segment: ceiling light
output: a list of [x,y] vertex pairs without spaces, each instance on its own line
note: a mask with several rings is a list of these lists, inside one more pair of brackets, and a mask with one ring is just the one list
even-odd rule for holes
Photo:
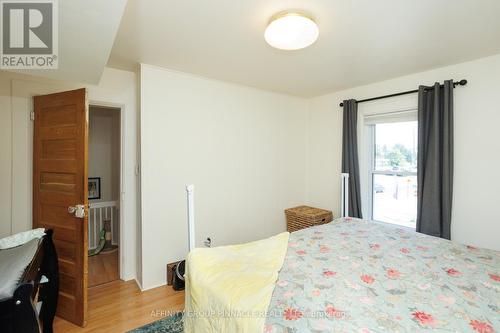
[[318,25],[310,18],[302,14],[295,12],[287,12],[278,14],[272,18],[264,34],[266,42],[273,47],[284,50],[298,50],[309,46],[317,40],[319,33]]

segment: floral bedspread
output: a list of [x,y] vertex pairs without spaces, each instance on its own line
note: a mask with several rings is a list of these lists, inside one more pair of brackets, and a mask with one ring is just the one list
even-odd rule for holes
[[291,233],[287,254],[274,291],[267,316],[264,331],[268,333],[293,332],[477,332],[485,333],[500,332],[500,252],[467,246],[386,225],[355,219],[341,219],[328,224]]

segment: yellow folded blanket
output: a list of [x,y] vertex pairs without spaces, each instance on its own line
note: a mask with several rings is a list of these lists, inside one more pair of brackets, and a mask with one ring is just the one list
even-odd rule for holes
[[184,328],[185,333],[226,332],[263,332],[267,311],[278,275],[286,255],[289,233],[285,232],[267,239],[244,244],[218,247],[214,248],[196,248],[188,254],[186,262],[186,282]]

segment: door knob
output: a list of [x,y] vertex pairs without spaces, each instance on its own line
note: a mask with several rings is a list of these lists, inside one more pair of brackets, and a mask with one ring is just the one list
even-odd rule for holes
[[83,205],[74,205],[76,206],[72,206],[68,207],[68,213],[73,214],[78,218],[84,218],[85,216],[85,206]]

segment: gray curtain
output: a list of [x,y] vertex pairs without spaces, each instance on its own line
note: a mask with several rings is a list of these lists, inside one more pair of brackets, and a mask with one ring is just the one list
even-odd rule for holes
[[418,204],[416,230],[422,233],[450,240],[450,232],[453,186],[453,81],[447,80],[441,87],[438,82],[432,87],[419,86],[418,107]]
[[342,173],[349,173],[349,216],[352,217],[362,218],[360,187],[359,165],[358,154],[357,131],[358,104],[354,99],[343,101],[343,131],[342,154]]

